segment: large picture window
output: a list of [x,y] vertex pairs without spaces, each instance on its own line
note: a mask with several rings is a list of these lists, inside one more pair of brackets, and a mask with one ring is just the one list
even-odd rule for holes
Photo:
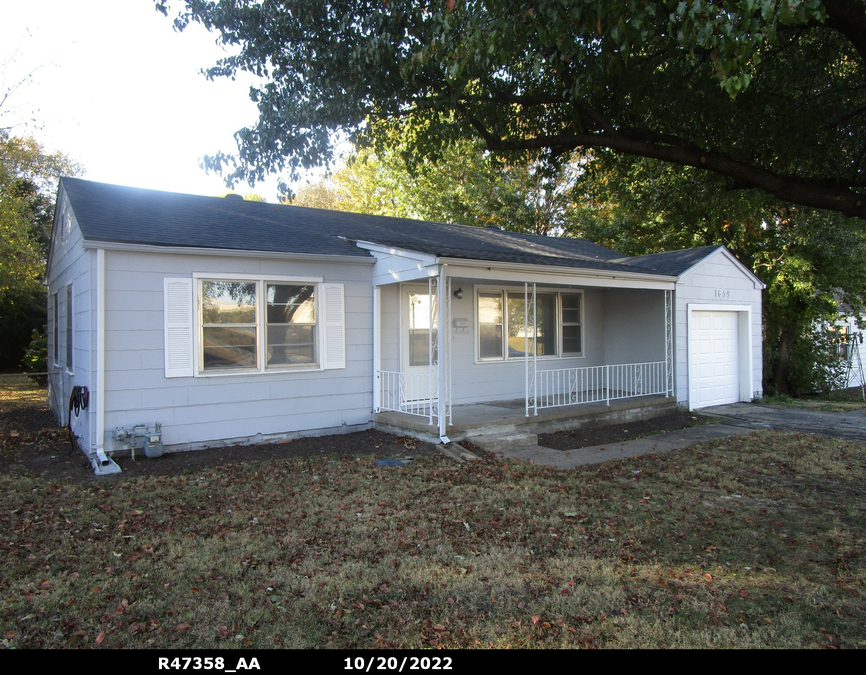
[[479,290],[477,296],[478,338],[478,360],[503,360],[524,358],[527,352],[539,357],[582,356],[582,340],[581,308],[582,294],[573,292],[536,292],[535,323],[526,321],[526,300],[523,292],[499,290]]
[[200,368],[203,372],[220,371],[280,369],[318,366],[317,296],[315,283],[289,283],[237,280],[203,280],[199,281],[200,313]]

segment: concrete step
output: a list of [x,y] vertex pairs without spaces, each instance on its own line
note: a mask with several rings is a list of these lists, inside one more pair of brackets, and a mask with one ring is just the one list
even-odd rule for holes
[[502,453],[507,451],[531,447],[538,447],[538,439],[537,434],[518,432],[513,433],[491,434],[480,435],[467,437],[466,440],[472,443],[485,451]]

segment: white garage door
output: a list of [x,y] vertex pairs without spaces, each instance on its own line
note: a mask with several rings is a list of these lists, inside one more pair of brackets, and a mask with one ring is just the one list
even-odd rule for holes
[[693,311],[690,340],[691,355],[690,390],[690,402],[692,409],[735,402],[739,401],[739,367],[738,316],[737,312]]

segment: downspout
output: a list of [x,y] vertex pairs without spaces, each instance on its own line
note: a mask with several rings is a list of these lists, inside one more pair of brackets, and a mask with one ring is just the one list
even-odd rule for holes
[[105,249],[97,249],[97,286],[96,290],[97,314],[96,339],[96,371],[95,375],[96,385],[96,423],[95,428],[96,438],[95,449],[89,459],[97,475],[107,475],[121,472],[120,467],[104,452],[105,426]]

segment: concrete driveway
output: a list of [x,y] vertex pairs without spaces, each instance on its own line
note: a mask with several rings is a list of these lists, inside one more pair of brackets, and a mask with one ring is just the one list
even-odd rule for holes
[[561,451],[539,446],[534,436],[526,442],[503,445],[484,442],[496,439],[479,437],[471,439],[476,445],[502,456],[554,467],[558,469],[569,469],[611,460],[673,450],[688,447],[698,442],[765,429],[802,432],[843,438],[849,440],[866,442],[866,410],[843,413],[747,403],[738,403],[701,409],[698,414],[721,418],[723,422],[662,433],[638,439],[578,449]]
[[701,409],[699,413],[724,418],[724,424],[754,429],[771,429],[785,431],[795,431],[843,438],[855,441],[866,441],[866,409],[849,412],[836,412],[749,403],[737,403],[721,406],[717,406]]

